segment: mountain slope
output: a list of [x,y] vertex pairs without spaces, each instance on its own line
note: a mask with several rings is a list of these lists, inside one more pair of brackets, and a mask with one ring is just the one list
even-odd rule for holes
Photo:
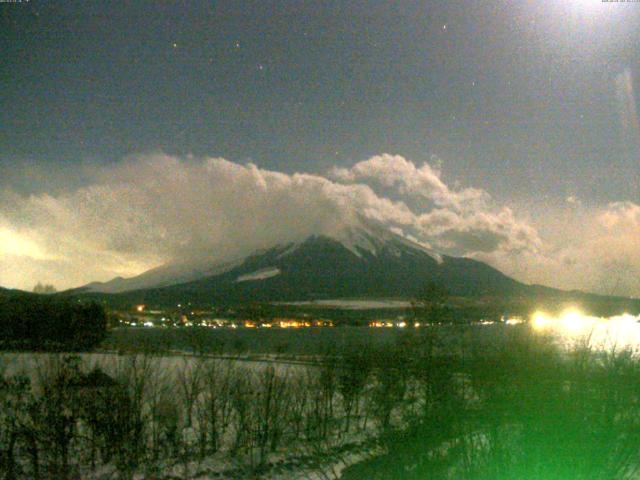
[[214,275],[207,275],[197,279],[172,285],[121,293],[120,297],[142,302],[171,304],[189,301],[201,303],[221,302],[282,301],[359,297],[391,297],[410,298],[420,294],[429,281],[445,285],[454,296],[480,296],[524,292],[525,286],[483,263],[469,259],[437,255],[420,245],[390,232],[367,229],[353,229],[335,236],[312,236],[302,242],[279,246],[254,254]]
[[111,293],[119,293],[134,290],[163,287],[187,282],[219,274],[232,268],[240,262],[235,262],[227,262],[219,264],[215,263],[211,265],[203,267],[201,263],[193,264],[189,263],[164,265],[147,271],[135,277],[129,278],[118,277],[106,282],[93,282],[83,287],[86,292]]

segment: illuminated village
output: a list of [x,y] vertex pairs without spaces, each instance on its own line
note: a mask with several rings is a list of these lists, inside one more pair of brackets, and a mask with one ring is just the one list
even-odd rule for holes
[[[254,315],[250,316],[231,308],[225,309],[207,309],[195,308],[191,309],[189,305],[178,304],[173,310],[148,307],[144,304],[138,304],[131,309],[112,312],[114,327],[175,328],[190,327],[223,328],[252,328],[279,328],[283,329],[294,328],[330,328],[338,325],[333,319],[320,317],[309,313],[300,313],[296,316],[282,316]],[[408,315],[389,315],[388,318],[378,318],[368,319],[359,325],[371,328],[417,328],[431,326],[428,322],[418,321]],[[524,319],[519,316],[504,316],[497,320],[482,319],[472,323],[480,325],[492,325],[498,323],[503,323],[507,325],[515,325],[523,323]]]
[[114,312],[117,325],[123,327],[136,327],[159,328],[182,327],[237,328],[298,328],[321,327],[333,327],[334,323],[331,319],[317,318],[310,318],[308,314],[303,314],[303,318],[286,318],[282,317],[264,318],[242,318],[232,309],[226,309],[227,317],[214,316],[217,312],[216,310],[184,309],[181,304],[177,304],[177,309],[172,311],[148,308],[143,304],[138,304],[131,310]]

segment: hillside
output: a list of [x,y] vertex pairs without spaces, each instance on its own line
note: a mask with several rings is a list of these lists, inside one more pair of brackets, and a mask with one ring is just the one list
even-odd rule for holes
[[[119,304],[141,303],[170,306],[189,302],[193,304],[212,305],[260,302],[283,302],[346,298],[388,298],[409,299],[420,297],[429,282],[444,286],[453,298],[464,299],[474,307],[485,305],[508,305],[507,310],[528,311],[537,304],[549,305],[577,301],[588,306],[593,313],[640,309],[640,301],[586,294],[581,292],[567,292],[542,286],[522,284],[486,264],[475,260],[437,254],[422,246],[390,232],[370,229],[356,229],[336,237],[312,236],[301,242],[278,246],[253,254],[238,262],[227,264],[225,268],[217,267],[220,272],[211,276],[205,272],[215,270],[216,266],[201,266],[199,278],[184,282],[180,276],[173,281],[164,275],[160,286],[107,294],[114,284],[92,284],[73,293],[100,298]],[[176,267],[166,266],[161,271],[185,271]],[[101,285],[107,285],[106,292],[96,292]],[[129,282],[133,286],[140,280],[137,276]]]

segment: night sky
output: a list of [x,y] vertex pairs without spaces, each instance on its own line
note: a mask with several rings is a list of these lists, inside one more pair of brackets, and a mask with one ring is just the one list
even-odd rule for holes
[[[260,169],[285,173],[304,172],[327,177],[330,170],[345,169],[383,153],[401,156],[419,168],[426,161],[451,190],[479,189],[491,196],[490,212],[506,208],[539,235],[540,244],[524,260],[520,252],[454,249],[450,252],[484,259],[522,280],[597,290],[590,265],[574,283],[563,283],[548,262],[555,255],[567,265],[578,262],[584,245],[576,245],[576,237],[596,236],[607,245],[604,232],[593,232],[604,224],[621,253],[602,267],[640,273],[640,258],[633,254],[640,231],[640,131],[638,124],[640,77],[640,3],[603,3],[599,0],[333,2],[320,1],[190,2],[32,2],[0,3],[0,186],[7,199],[0,209],[0,226],[5,229],[5,241],[30,238],[46,262],[63,261],[68,267],[40,266],[26,273],[0,266],[0,285],[26,287],[37,280],[51,281],[63,287],[93,279],[78,274],[81,258],[59,251],[49,257],[38,222],[25,204],[34,198],[71,201],[75,191],[106,183],[105,174],[142,155],[158,155],[187,160],[220,157],[239,165],[254,164]],[[403,201],[419,215],[431,210],[403,197],[406,190],[383,191],[394,202]],[[640,284],[630,279],[617,293],[640,295]],[[4,249],[5,261],[29,255],[16,247]],[[106,271],[86,270],[105,279],[120,270],[113,266]],[[609,231],[623,219],[624,232]],[[130,252],[107,243],[109,252]],[[535,262],[541,250],[546,261]],[[165,251],[155,261],[169,259]],[[571,243],[573,253],[562,250]]]

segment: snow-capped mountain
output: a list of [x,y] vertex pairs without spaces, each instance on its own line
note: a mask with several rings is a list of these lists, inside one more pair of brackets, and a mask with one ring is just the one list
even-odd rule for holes
[[114,293],[122,292],[129,297],[148,302],[201,301],[288,301],[330,298],[365,297],[412,297],[419,293],[429,281],[445,285],[455,295],[477,295],[512,292],[525,286],[483,263],[469,259],[440,255],[423,246],[387,230],[373,226],[344,228],[335,234],[311,236],[300,242],[281,245],[255,253],[237,261],[197,268],[167,265],[130,279],[115,279],[110,282],[88,285],[85,291]]
[[[283,258],[293,253],[315,237],[311,237],[305,241],[281,245],[254,253],[248,257],[222,262],[210,262],[202,261],[186,263],[171,263],[154,268],[134,277],[128,278],[118,277],[106,282],[93,282],[83,287],[88,292],[111,293],[120,293],[135,290],[157,288],[191,282],[225,273],[243,264],[246,259],[275,251],[279,251],[279,258]],[[339,243],[358,258],[371,257],[385,251],[399,256],[402,248],[407,247],[422,250],[440,263],[442,257],[423,246],[408,240],[383,228],[370,225],[355,227],[349,227],[343,228],[331,234],[319,236]],[[245,281],[266,279],[282,272],[276,267],[267,267],[263,270],[240,275],[236,281]]]
[[[166,264],[147,271],[137,276],[129,278],[118,277],[106,282],[93,282],[84,286],[85,291],[104,293],[120,293],[128,291],[163,287],[190,282],[224,273],[242,264],[246,257],[224,262],[214,261],[210,262],[204,261]],[[362,225],[358,227],[349,227],[343,228],[334,233],[324,236],[340,243],[360,259],[365,255],[375,255],[386,247],[390,247],[393,242],[420,248],[439,261],[440,257],[426,248],[409,241],[398,235],[379,227]],[[254,252],[251,256],[255,256],[277,249],[283,257],[293,252],[306,242],[298,242],[278,246],[258,252]],[[268,278],[276,274],[262,274],[258,272],[254,272],[256,276],[251,273],[242,276],[238,281],[261,279]],[[394,251],[399,254],[400,250],[395,247]]]

